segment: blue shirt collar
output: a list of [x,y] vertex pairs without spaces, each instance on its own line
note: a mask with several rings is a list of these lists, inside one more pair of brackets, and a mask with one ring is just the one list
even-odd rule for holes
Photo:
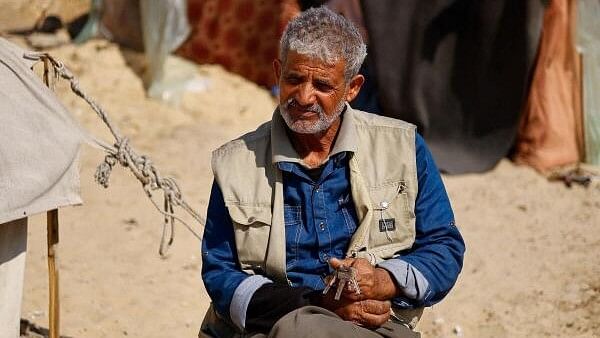
[[[276,163],[277,166],[280,170],[291,173],[294,172],[302,171],[302,166],[300,162],[288,161],[281,161]],[[349,152],[343,151],[330,156],[328,160],[334,160],[333,169],[338,168],[345,165],[344,159],[348,156]]]

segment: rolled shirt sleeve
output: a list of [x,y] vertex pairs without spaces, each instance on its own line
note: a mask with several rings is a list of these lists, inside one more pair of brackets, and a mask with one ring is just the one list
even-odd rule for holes
[[415,268],[410,264],[400,259],[391,259],[379,263],[377,266],[386,270],[391,274],[400,290],[407,298],[415,300],[419,302],[423,300],[428,289],[429,284],[426,278]]
[[231,302],[229,311],[232,322],[240,328],[245,328],[247,311],[251,300],[256,291],[262,286],[273,282],[269,279],[260,275],[253,275],[242,281],[235,290]]

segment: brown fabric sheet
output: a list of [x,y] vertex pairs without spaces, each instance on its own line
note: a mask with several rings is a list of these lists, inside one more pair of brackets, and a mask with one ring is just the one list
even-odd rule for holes
[[573,41],[576,24],[576,0],[553,0],[545,12],[542,34],[538,57],[527,102],[520,125],[514,158],[516,162],[530,165],[540,171],[545,171],[555,167],[579,162],[583,155],[583,142],[581,100],[581,78],[579,58]]
[[123,46],[139,51],[144,51],[140,11],[140,5],[139,0],[110,0],[103,2],[102,13],[102,17],[101,21],[103,26],[109,31],[111,40]]

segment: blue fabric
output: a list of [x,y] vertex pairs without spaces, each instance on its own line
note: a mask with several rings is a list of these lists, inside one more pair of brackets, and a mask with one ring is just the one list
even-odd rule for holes
[[224,203],[223,195],[217,184],[213,182],[202,243],[202,276],[205,287],[216,309],[219,314],[229,317],[229,308],[234,292],[241,282],[250,276],[240,270],[235,243],[232,222]]
[[310,177],[306,169],[297,163],[285,162],[280,162],[279,167],[282,172],[284,187],[284,214],[286,230],[286,263],[288,279],[292,282],[292,286],[307,286],[317,290],[326,287],[322,279],[331,272],[327,262],[331,257],[344,258],[351,238],[357,226],[357,217],[350,193],[350,172],[348,164],[349,157],[345,151],[331,157],[324,167],[319,178],[315,181]]
[[417,134],[416,143],[416,155],[418,182],[419,188],[415,205],[416,225],[416,237],[412,248],[400,253],[401,259],[414,266],[427,279],[429,288],[423,301],[416,303],[412,300],[401,297],[394,299],[393,303],[398,306],[410,308],[420,306],[430,306],[442,300],[454,285],[462,268],[465,245],[461,235],[455,224],[454,216],[450,202],[437,167],[430,152],[421,136]]
[[[357,219],[350,193],[348,161],[348,154],[340,153],[331,157],[324,167],[319,180],[313,181],[306,170],[298,164],[289,162],[278,163],[284,178],[284,208],[286,228],[286,251],[288,277],[294,286],[307,286],[318,290],[324,287],[322,277],[330,272],[326,261],[331,257],[343,257],[357,223]],[[443,298],[453,286],[461,269],[465,243],[454,223],[453,212],[439,173],[430,153],[421,137],[416,135],[416,156],[419,190],[415,206],[416,224],[416,239],[412,248],[401,253],[400,258],[419,270],[427,280],[429,286],[424,299],[419,302],[400,296],[392,301],[397,305],[404,307],[426,306],[434,304]],[[248,275],[240,270],[235,247],[232,224],[220,190],[217,184],[213,183],[202,244],[203,265],[202,276],[207,291],[219,313],[225,315],[229,313],[229,307],[236,288]]]

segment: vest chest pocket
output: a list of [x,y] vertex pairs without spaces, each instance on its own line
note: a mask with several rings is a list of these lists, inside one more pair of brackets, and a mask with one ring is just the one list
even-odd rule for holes
[[251,270],[255,271],[264,270],[264,265],[270,232],[272,215],[270,207],[254,206],[232,204],[227,206],[233,224],[236,247],[239,261],[243,270]]
[[372,201],[373,215],[369,233],[369,247],[371,252],[383,259],[392,257],[397,251],[411,247],[414,241],[415,235],[415,217],[413,209],[413,203],[410,203],[407,184],[403,181],[385,184],[375,187],[369,189]]

